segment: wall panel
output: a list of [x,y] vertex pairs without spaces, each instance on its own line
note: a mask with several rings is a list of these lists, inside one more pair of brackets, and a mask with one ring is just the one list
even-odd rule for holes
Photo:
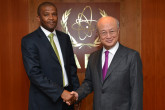
[[165,93],[164,95],[165,87],[165,72],[164,68],[165,62],[165,51],[164,53],[165,47],[164,43],[165,41],[165,33],[164,29],[165,21],[165,15],[164,11],[165,9],[164,4],[165,6],[165,1],[163,0],[142,0],[142,52],[141,50],[143,63],[144,73],[144,110],[164,110],[165,108],[165,104],[164,106],[165,100]]
[[21,54],[21,37],[28,33],[28,1],[26,0],[16,0],[18,1],[9,0],[1,1],[0,6],[1,8],[0,13],[1,17],[0,18],[1,23],[0,28],[0,105],[0,110],[23,110],[27,109],[28,97],[28,91],[29,85],[28,87],[29,82],[25,73],[23,66]]

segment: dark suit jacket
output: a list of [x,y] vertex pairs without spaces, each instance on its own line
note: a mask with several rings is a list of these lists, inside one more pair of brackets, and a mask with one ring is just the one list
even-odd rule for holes
[[[29,110],[62,110],[63,102],[60,96],[64,89],[63,86],[62,69],[59,62],[57,57],[49,41],[46,37],[41,28],[38,28],[38,29],[30,34],[29,34],[22,39],[22,46],[21,44],[22,50],[23,62],[28,76],[30,81],[29,102]],[[67,87],[69,91],[76,90],[79,86],[79,81],[77,75],[77,69],[74,58],[73,51],[70,39],[68,35],[63,33],[59,31],[56,31],[57,36],[58,38],[62,53],[64,61],[64,65],[66,70],[69,82],[69,86]]]
[[95,110],[142,110],[143,108],[143,84],[142,67],[142,63],[139,55],[138,52],[123,46],[120,44],[118,49],[110,65],[108,70],[104,82],[102,79],[102,60],[101,62],[102,49],[95,52],[90,55],[89,60],[86,72],[85,79],[83,83],[77,91],[79,95],[79,100],[80,100],[93,91],[94,91],[93,108]]

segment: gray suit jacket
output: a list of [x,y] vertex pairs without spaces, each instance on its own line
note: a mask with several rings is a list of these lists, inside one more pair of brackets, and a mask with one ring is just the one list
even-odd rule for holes
[[79,100],[83,99],[85,97],[94,90],[93,107],[93,109],[96,110],[142,110],[143,108],[143,82],[142,67],[142,63],[138,52],[136,51],[123,46],[120,44],[118,49],[110,65],[108,70],[104,82],[102,79],[102,60],[101,62],[102,49],[95,52],[90,55],[84,81],[80,87],[77,91],[79,95]]

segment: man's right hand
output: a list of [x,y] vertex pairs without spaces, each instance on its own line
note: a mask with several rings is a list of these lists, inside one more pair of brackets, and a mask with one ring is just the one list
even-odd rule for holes
[[78,93],[74,91],[73,92],[72,90],[71,95],[74,95],[76,99],[77,102],[78,98]]
[[77,101],[78,99],[78,93],[74,91],[70,92],[70,96],[71,95],[74,97],[72,98],[71,99],[66,101],[67,106],[68,105],[71,105]]
[[61,95],[62,100],[63,98],[63,102],[65,102],[69,105],[71,105],[76,102],[76,97],[72,94],[70,94],[72,93],[66,90],[65,89]]

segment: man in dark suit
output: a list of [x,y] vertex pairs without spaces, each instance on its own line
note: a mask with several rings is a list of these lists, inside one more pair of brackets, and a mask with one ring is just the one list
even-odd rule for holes
[[22,46],[21,44],[22,50],[23,61],[26,71],[26,72],[30,81],[29,102],[29,110],[72,110],[73,108],[72,106],[68,106],[68,105],[64,103],[69,99],[74,99],[74,98],[73,94],[72,96],[69,91],[77,90],[79,86],[79,81],[77,75],[77,68],[75,63],[73,51],[70,39],[68,35],[55,29],[57,24],[58,17],[57,16],[57,11],[56,7],[53,3],[47,2],[43,2],[45,3],[40,4],[38,8],[38,19],[40,22],[40,26],[38,29],[24,37],[23,36],[22,42]]
[[[102,49],[95,52],[90,55],[86,72],[84,81],[80,87],[76,92],[72,92],[71,94],[73,94],[78,98],[76,99],[81,100],[94,90],[93,109],[96,110],[142,110],[143,108],[143,82],[142,67],[142,63],[138,52],[134,50],[128,48],[122,45],[118,42],[119,36],[119,24],[118,20],[113,17],[107,16],[108,17],[103,17],[98,20],[97,25],[98,33],[103,47]],[[70,104],[69,102],[66,103]]]

